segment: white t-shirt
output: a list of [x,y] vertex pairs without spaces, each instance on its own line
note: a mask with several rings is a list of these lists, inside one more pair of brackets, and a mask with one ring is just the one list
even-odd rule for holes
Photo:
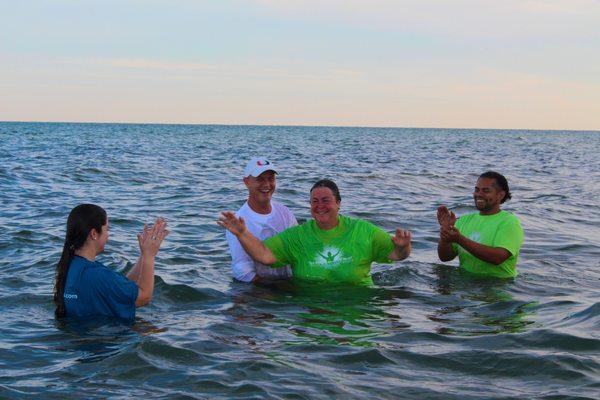
[[[251,209],[247,202],[237,211],[236,216],[243,218],[249,231],[261,241],[278,233],[288,228],[298,224],[296,219],[291,211],[285,206],[278,202],[271,200],[271,214],[261,214],[257,213]],[[290,266],[275,268],[270,267],[254,261],[245,251],[235,235],[226,230],[226,236],[230,250],[232,261],[231,265],[233,277],[239,281],[250,282],[254,279],[256,275],[263,278],[274,279],[289,279],[292,275]]]

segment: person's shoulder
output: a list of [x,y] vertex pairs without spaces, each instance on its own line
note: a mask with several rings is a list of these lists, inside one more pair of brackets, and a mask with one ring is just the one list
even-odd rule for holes
[[368,229],[377,228],[377,226],[371,222],[367,220],[361,218],[351,217],[344,215],[340,215],[340,222],[343,223],[346,229],[363,228]]
[[[79,276],[80,283],[90,288],[94,288],[98,290],[102,290],[108,286],[110,286],[114,280],[117,273],[113,271],[99,262],[95,261],[90,261],[86,259],[78,260],[76,267],[79,272],[75,275]],[[75,272],[75,269],[71,270]]]
[[519,221],[519,218],[513,213],[505,210],[501,210],[500,212],[503,217],[503,218],[513,220]]
[[359,218],[355,217],[351,217],[346,215],[340,215],[340,220],[343,220],[345,224],[362,224],[367,223],[365,224],[370,224],[370,222],[364,219]]
[[286,229],[286,231],[295,231],[308,230],[312,230],[316,227],[316,223],[314,219],[310,218],[310,219],[304,221],[304,222],[297,224],[299,225],[292,226]]
[[246,201],[235,214],[237,217],[241,217],[245,219],[247,223],[248,222],[256,221],[260,221],[265,218],[262,214],[259,214],[254,211],[249,205],[247,201]]
[[118,288],[122,288],[132,286],[137,286],[136,283],[128,279],[121,273],[99,263],[96,267],[89,270],[93,275],[95,284],[94,285],[99,291],[108,291],[121,290]]
[[480,214],[479,212],[473,212],[465,214],[459,216],[458,219],[469,219],[476,218],[481,215]]
[[315,220],[311,218],[303,223],[286,228],[286,229],[278,234],[288,236],[293,235],[297,235],[304,236],[314,231],[316,226]]
[[283,224],[284,228],[289,228],[298,225],[298,222],[295,215],[293,213],[289,208],[282,204],[276,201],[271,200],[271,204],[272,208],[271,217],[273,220],[278,221]]
[[291,210],[288,207],[281,203],[275,200],[271,200],[271,205],[273,209],[279,211],[277,212],[286,213],[292,214]]
[[93,274],[93,275],[105,277],[106,276],[111,276],[115,274],[116,274],[116,272],[107,267],[103,264],[99,262],[90,262],[90,263],[87,270],[89,274]]
[[272,199],[271,200],[271,206],[275,208],[288,208],[280,202],[276,200]]
[[75,255],[71,258],[69,269],[70,268],[84,267],[86,266],[91,263],[91,262],[83,257],[82,257]]
[[100,267],[103,267],[103,265],[96,261],[91,261],[83,257],[75,255],[71,260],[70,267],[69,265],[70,270],[77,269],[88,271],[94,271]]
[[470,220],[479,218],[480,217],[480,213],[478,212],[472,212],[467,214],[459,215],[457,218],[457,222],[459,222],[463,223]]
[[270,237],[265,239],[265,243],[269,242],[278,241],[286,243],[302,240],[302,238],[313,235],[313,229],[311,225],[309,220],[301,224],[288,227]]
[[481,217],[480,216],[479,212],[471,212],[473,213],[469,213],[458,216],[455,225],[456,228],[460,229],[466,225],[470,224],[473,220],[477,221],[477,219]]
[[251,210],[249,206],[247,201],[245,201],[241,207],[235,212],[235,215],[239,217],[240,216],[247,215]]
[[502,218],[501,216],[502,223],[508,226],[516,226],[521,227],[521,223],[519,218],[514,214],[510,212],[503,210],[501,210]]

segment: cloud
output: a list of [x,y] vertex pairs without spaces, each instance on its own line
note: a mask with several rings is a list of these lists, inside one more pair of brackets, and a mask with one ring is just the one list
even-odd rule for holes
[[214,71],[217,67],[213,65],[199,63],[185,62],[178,62],[162,61],[147,59],[140,59],[119,58],[113,59],[96,60],[97,64],[109,66],[117,68],[150,70],[157,70],[175,72],[186,72],[209,71]]
[[[99,73],[104,74],[110,72],[123,77],[133,74],[145,73],[151,75],[159,74],[165,79],[170,77],[178,80],[206,76],[233,77],[241,79],[265,79],[279,81],[283,80],[290,81],[332,81],[354,79],[359,79],[367,74],[364,70],[353,68],[346,68],[335,65],[329,67],[317,66],[313,63],[305,63],[297,62],[266,66],[258,63],[254,60],[250,60],[236,64],[229,63],[213,64],[190,62],[175,62],[163,60],[137,58],[133,59],[127,58],[71,58],[69,59],[55,59],[52,64],[63,66],[70,66],[81,72],[90,74]],[[30,61],[29,64],[41,65]]]

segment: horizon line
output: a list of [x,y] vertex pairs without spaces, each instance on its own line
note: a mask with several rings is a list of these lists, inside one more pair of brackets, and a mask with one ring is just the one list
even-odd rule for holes
[[195,125],[200,126],[237,126],[260,127],[289,127],[312,128],[349,128],[372,129],[415,129],[424,130],[428,129],[439,130],[479,130],[502,131],[528,131],[541,132],[545,131],[556,132],[581,132],[600,133],[600,130],[590,129],[551,129],[529,128],[492,128],[470,127],[458,127],[410,126],[379,126],[357,125],[322,125],[300,124],[296,125],[290,124],[261,124],[239,123],[218,123],[178,122],[174,123],[170,122],[126,122],[74,121],[45,121],[35,120],[29,121],[7,120],[0,120],[0,123],[28,123],[51,124],[84,124],[107,125],[113,124],[124,125],[172,125],[191,126]]

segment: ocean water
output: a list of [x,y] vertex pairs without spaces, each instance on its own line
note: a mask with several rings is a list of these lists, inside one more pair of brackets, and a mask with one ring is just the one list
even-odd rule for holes
[[[167,125],[0,123],[0,398],[122,398],[140,396],[148,398],[483,399],[596,399],[600,397],[600,132],[586,132]],[[231,281],[225,232],[214,223],[220,211],[237,209],[246,197],[240,174],[246,161],[254,155],[268,155],[279,167],[277,199],[290,207],[301,221],[309,219],[308,190],[317,179],[331,177],[341,186],[342,213],[371,221],[391,232],[398,226],[413,231],[413,252],[409,259],[392,265],[373,265],[374,288],[312,286],[256,287]],[[109,244],[97,260],[118,271],[126,271],[138,257],[136,233],[157,216],[165,216],[172,231],[157,258],[155,295],[151,305],[140,309],[132,326],[108,320],[58,323],[53,316],[52,292],[54,269],[63,243],[66,218],[71,208],[81,202],[95,202],[107,210],[111,225]],[[436,206],[444,203],[460,215],[474,210],[471,192],[478,174],[491,168],[507,175],[514,198],[502,207],[520,216],[526,237],[518,268],[520,275],[514,280],[478,279],[437,260]]]

